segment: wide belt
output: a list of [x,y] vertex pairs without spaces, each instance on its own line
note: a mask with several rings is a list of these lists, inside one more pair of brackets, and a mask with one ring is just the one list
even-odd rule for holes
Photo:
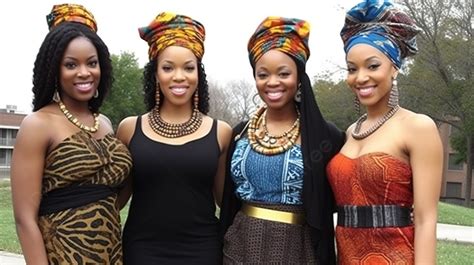
[[344,205],[338,207],[338,219],[337,224],[344,227],[363,228],[395,227],[402,227],[412,225],[411,215],[412,207],[404,207],[397,205],[376,205],[366,206]]
[[245,214],[248,216],[260,219],[291,224],[297,224],[301,225],[305,223],[305,218],[304,214],[276,210],[259,207],[247,204],[243,204],[241,210]]

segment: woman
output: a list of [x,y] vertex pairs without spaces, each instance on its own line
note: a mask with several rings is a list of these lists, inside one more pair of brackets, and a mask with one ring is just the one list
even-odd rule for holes
[[118,130],[118,137],[129,147],[133,160],[133,169],[123,193],[122,206],[133,192],[129,213],[124,229],[124,264],[221,264],[221,247],[218,237],[218,220],[215,215],[215,203],[220,204],[224,180],[226,152],[230,141],[231,129],[229,125],[205,115],[208,111],[208,87],[202,62],[205,33],[204,27],[197,21],[185,16],[165,12],[160,14],[146,27],[139,29],[140,37],[149,43],[149,62],[146,66],[144,74],[145,88],[145,100],[149,112],[137,117],[129,117],[122,121]]
[[309,24],[305,21],[293,18],[268,17],[258,27],[248,42],[249,59],[252,67],[258,93],[265,105],[258,110],[249,121],[239,125],[234,129],[235,135],[233,144],[229,151],[229,164],[221,213],[222,231],[224,238],[224,264],[256,263],[281,264],[293,263],[298,264],[335,264],[332,212],[334,207],[332,194],[325,175],[326,162],[338,151],[344,140],[344,135],[332,125],[324,120],[315,101],[310,81],[305,71],[305,64],[310,54],[308,46]]
[[54,6],[47,19],[50,30],[42,44],[35,63],[33,79],[33,112],[23,120],[17,138],[13,155],[11,180],[13,205],[17,231],[24,256],[27,264],[122,264],[121,233],[119,210],[116,206],[116,189],[129,173],[131,166],[130,155],[125,146],[113,136],[113,130],[109,120],[98,112],[104,98],[111,85],[112,77],[110,57],[107,47],[96,33],[97,26],[93,16],[82,6],[74,4],[63,4]]
[[[442,146],[436,125],[429,117],[404,109],[398,105],[397,77],[403,59],[417,52],[415,37],[418,30],[411,18],[387,1],[366,0],[353,8],[347,14],[345,24],[341,32],[345,50],[348,71],[347,82],[360,104],[366,107],[367,112],[347,129],[347,141],[339,153],[331,161],[327,169],[338,207],[338,225],[336,231],[339,264],[435,264],[437,204],[440,190],[443,161],[442,156]],[[413,208],[413,222],[410,218]]]

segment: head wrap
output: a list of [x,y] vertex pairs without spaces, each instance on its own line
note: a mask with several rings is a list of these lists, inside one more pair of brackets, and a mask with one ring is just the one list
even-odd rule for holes
[[62,4],[58,5],[54,5],[51,11],[51,13],[46,16],[48,26],[49,30],[63,22],[77,22],[85,25],[92,29],[95,32],[97,32],[97,25],[93,15],[86,8],[81,5],[75,4]]
[[401,68],[402,60],[407,57],[416,54],[418,50],[417,48],[415,36],[420,31],[411,18],[401,10],[395,8],[390,0],[365,0],[355,6],[347,12],[344,25],[340,33],[342,39],[344,43],[344,49],[346,53],[355,45],[361,43],[367,44],[376,48],[385,54],[397,68]]
[[205,28],[201,23],[189,17],[183,15],[179,15],[167,12],[164,12],[157,15],[155,19],[146,27],[139,28],[140,37],[144,40],[148,42],[149,48],[149,59],[151,60],[157,57],[162,50],[170,46],[180,46],[190,49],[198,59],[202,59],[204,52]]
[[273,17],[268,17],[263,20],[249,40],[248,45],[249,58],[253,67],[263,54],[272,49],[277,49],[291,56],[304,64],[305,64],[310,55],[310,51],[308,45],[310,26],[308,22],[295,18]]

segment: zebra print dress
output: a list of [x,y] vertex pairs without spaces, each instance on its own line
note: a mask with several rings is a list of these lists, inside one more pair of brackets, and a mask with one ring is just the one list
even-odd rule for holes
[[[48,258],[50,264],[122,264],[121,229],[119,211],[115,204],[117,196],[114,194],[88,204],[39,216],[39,226],[43,237]],[[67,138],[62,142],[47,155],[42,186],[42,194],[73,185],[105,185],[112,188],[119,186],[128,175],[132,165],[129,151],[119,140],[110,134],[101,139],[95,139],[85,132],[80,131]]]

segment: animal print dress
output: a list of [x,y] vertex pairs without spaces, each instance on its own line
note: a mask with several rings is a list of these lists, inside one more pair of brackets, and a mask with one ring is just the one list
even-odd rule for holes
[[[126,147],[116,138],[109,134],[101,139],[95,139],[85,132],[80,131],[65,139],[47,155],[42,186],[43,200],[53,191],[58,190],[67,195],[61,203],[81,200],[82,197],[94,195],[94,191],[100,190],[104,188],[112,191],[101,198],[86,204],[49,213],[39,216],[39,225],[44,241],[49,263],[54,264],[122,264],[121,230],[119,210],[116,206],[116,189],[129,174],[131,167],[131,157]],[[70,196],[69,187],[91,187],[92,193],[86,194],[76,192],[76,198]]]

